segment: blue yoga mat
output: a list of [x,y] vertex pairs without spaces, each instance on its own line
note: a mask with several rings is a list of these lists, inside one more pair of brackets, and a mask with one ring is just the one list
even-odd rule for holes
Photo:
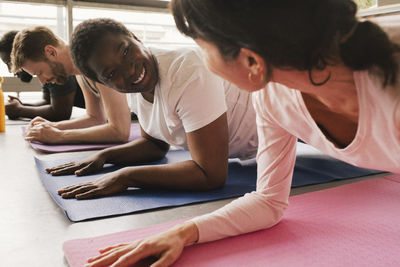
[[[100,172],[92,175],[78,177],[74,175],[52,176],[46,172],[45,168],[73,161],[80,158],[72,158],[60,160],[42,160],[35,158],[36,164],[40,177],[49,193],[71,221],[80,221],[90,219],[131,213],[146,210],[165,207],[169,207],[241,196],[248,192],[255,190],[256,180],[256,164],[255,160],[240,161],[236,159],[230,160],[229,165],[228,177],[225,186],[221,189],[204,192],[194,192],[154,190],[131,188],[125,192],[117,195],[87,200],[63,199],[57,194],[57,190],[67,186],[92,180],[112,171],[118,170],[121,166],[108,166]],[[358,177],[381,172],[373,170],[359,168],[334,159],[325,155],[305,144],[298,143],[297,157],[292,186],[294,187],[327,182],[338,179]],[[183,161],[191,158],[188,151],[169,151],[164,159],[150,164],[162,164]]]

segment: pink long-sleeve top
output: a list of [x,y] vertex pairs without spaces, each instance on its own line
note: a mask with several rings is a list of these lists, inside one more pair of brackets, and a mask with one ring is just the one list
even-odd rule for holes
[[253,101],[257,116],[257,121],[259,140],[259,147],[257,157],[258,169],[257,190],[252,192],[209,214],[197,217],[193,219],[199,230],[199,242],[205,242],[271,227],[279,222],[287,206],[296,156],[296,143],[299,138],[321,151],[331,156],[354,165],[362,167],[400,173],[400,86],[382,88],[382,80],[366,71],[354,72],[354,76],[359,104],[359,119],[357,132],[353,141],[345,149],[337,148],[320,130],[311,116],[304,102],[300,91],[288,88],[276,83],[270,83],[263,89],[254,94]]

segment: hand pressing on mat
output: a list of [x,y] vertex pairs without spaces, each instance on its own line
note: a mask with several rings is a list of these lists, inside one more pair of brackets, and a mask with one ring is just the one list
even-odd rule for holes
[[63,188],[57,191],[59,195],[64,198],[70,198],[85,199],[92,198],[109,195],[124,191],[129,187],[125,181],[126,180],[124,175],[122,169],[121,170],[111,173],[105,175],[99,178],[92,181],[74,185]]
[[38,123],[27,130],[25,137],[26,142],[27,141],[39,141],[41,142],[50,144],[59,143],[62,141],[62,131],[61,131],[55,127],[48,123]]
[[52,122],[45,119],[39,116],[36,117],[30,121],[29,125],[28,126],[28,130],[33,127],[37,125],[45,123],[46,124],[48,124],[54,126]]
[[162,233],[140,240],[125,244],[119,244],[98,250],[101,254],[95,257],[90,258],[85,266],[88,267],[113,266],[114,267],[131,266],[151,257],[154,263],[150,265],[154,267],[167,266],[172,265],[178,258],[181,254],[185,245],[192,244],[198,240],[198,230],[196,226],[193,222],[186,222]]
[[91,156],[84,160],[75,162],[71,162],[50,168],[46,168],[47,172],[54,176],[74,174],[78,176],[82,176],[90,174],[101,170],[106,162],[106,158],[104,157],[102,153],[96,153],[95,155]]
[[9,96],[9,99],[5,106],[5,112],[9,119],[18,119],[20,116],[22,104],[20,100],[19,99],[15,97]]

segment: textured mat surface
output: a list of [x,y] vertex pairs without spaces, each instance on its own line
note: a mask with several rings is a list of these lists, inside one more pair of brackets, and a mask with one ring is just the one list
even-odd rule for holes
[[[78,177],[74,175],[58,176],[52,176],[46,172],[45,168],[80,159],[72,158],[60,160],[40,160],[36,158],[36,164],[40,177],[51,196],[64,211],[71,221],[79,221],[94,218],[124,214],[157,208],[177,206],[188,204],[241,196],[248,192],[255,191],[257,166],[254,160],[244,161],[230,160],[228,176],[225,186],[221,189],[204,192],[192,192],[152,190],[133,188],[123,193],[112,196],[87,200],[63,199],[57,194],[57,190],[67,186],[92,180],[121,167],[115,166],[106,167],[102,172],[93,175]],[[324,155],[305,144],[299,143],[297,157],[292,186],[299,186],[327,182],[333,180],[364,176],[378,171],[358,168]],[[187,160],[191,158],[188,151],[170,151],[164,159],[151,164],[162,164]]]
[[[102,149],[121,144],[122,143],[112,143],[90,144],[65,144],[61,145],[51,144],[45,144],[37,141],[33,141],[29,143],[33,149],[46,153],[55,153],[66,152],[81,151],[94,150],[98,150]],[[140,127],[138,123],[132,123],[131,126],[130,135],[129,140],[131,141],[140,137],[141,135],[140,131]],[[25,133],[25,127],[22,127],[23,133]]]
[[[393,175],[369,180],[338,187],[291,197],[289,206],[282,221],[277,225],[269,229],[209,243],[187,247],[180,258],[173,266],[330,266],[400,266],[399,248],[400,244],[400,176]],[[139,239],[163,231],[178,222],[170,222],[163,224],[86,239],[76,239],[65,242],[63,247],[67,260],[71,267],[83,266],[87,258],[97,255],[99,249],[115,244]]]

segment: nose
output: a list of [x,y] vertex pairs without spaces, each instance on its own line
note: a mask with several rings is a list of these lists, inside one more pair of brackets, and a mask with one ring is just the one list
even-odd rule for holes
[[6,64],[9,72],[12,73],[12,67],[11,62],[7,62]]
[[123,63],[122,67],[123,69],[121,70],[123,74],[125,79],[128,80],[135,74],[135,67],[133,61],[128,60],[124,65]]
[[47,83],[47,79],[42,75],[37,76],[38,79],[41,84],[43,85]]
[[125,64],[124,63],[123,69],[124,67],[123,74],[125,83],[129,86],[132,81],[132,77],[134,77],[135,73],[135,67],[133,61],[130,61]]

